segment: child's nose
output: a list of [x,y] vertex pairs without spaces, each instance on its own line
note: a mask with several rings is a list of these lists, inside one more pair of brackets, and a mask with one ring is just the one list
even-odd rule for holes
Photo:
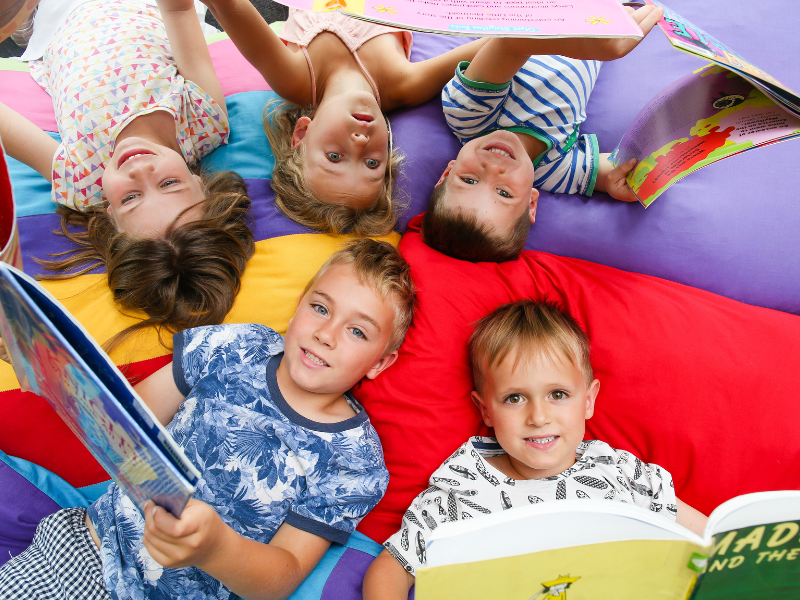
[[138,176],[144,174],[148,172],[154,172],[155,166],[152,162],[148,161],[139,161],[131,166],[128,172],[129,178],[133,179]]
[[321,344],[331,348],[335,348],[335,337],[333,329],[330,323],[326,322],[316,329],[314,336],[317,341]]
[[364,146],[368,143],[369,139],[368,135],[358,132],[353,132],[352,137],[354,143],[360,146]]
[[488,172],[499,174],[504,174],[506,169],[504,164],[496,161],[489,158],[482,158],[482,167]]
[[545,401],[537,400],[533,400],[529,403],[528,420],[528,424],[537,427],[541,427],[550,423],[549,405]]

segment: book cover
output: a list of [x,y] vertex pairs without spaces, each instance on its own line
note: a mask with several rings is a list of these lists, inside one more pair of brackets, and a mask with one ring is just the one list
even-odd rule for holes
[[470,36],[537,37],[643,37],[641,29],[617,0],[572,0],[568,3],[555,0],[545,0],[532,3],[527,0],[477,0],[466,2],[458,0],[325,0],[279,0],[283,4],[299,9],[323,12],[338,10],[349,16],[395,27],[420,31]]
[[599,500],[568,500],[511,509],[501,514],[444,524],[431,536],[427,548],[427,566],[417,571],[416,599],[581,600],[608,598],[637,600],[648,598],[708,600],[715,599],[742,600],[798,598],[800,587],[800,491],[752,493],[733,499],[714,510],[702,538],[657,514],[635,506]]
[[114,480],[140,508],[150,498],[178,517],[192,495],[200,475],[112,362],[88,334],[49,293],[24,273],[0,262],[0,330],[22,389],[43,396],[86,446]]

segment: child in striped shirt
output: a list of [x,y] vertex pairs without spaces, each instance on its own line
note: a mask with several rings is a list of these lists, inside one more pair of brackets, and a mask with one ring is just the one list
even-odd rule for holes
[[[580,134],[579,127],[586,117],[586,105],[600,68],[599,60],[616,58],[632,50],[640,40],[616,40],[612,51],[609,42],[592,39],[539,40],[495,37],[479,50],[472,62],[460,62],[455,75],[442,92],[443,109],[450,128],[464,145],[455,161],[449,163],[434,190],[423,223],[423,234],[427,244],[449,256],[465,260],[498,262],[516,258],[521,251],[535,217],[539,189],[553,192],[591,195],[596,189],[624,201],[637,201],[624,179],[636,163],[634,159],[614,169],[605,153],[600,155],[595,135]],[[646,35],[662,16],[662,9],[648,6],[631,13]]]

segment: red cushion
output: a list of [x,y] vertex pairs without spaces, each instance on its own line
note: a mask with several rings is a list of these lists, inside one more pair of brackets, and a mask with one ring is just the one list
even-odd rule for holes
[[400,245],[419,290],[419,308],[395,364],[374,381],[366,381],[356,390],[381,438],[391,479],[386,497],[364,520],[358,529],[380,543],[398,529],[401,516],[416,494],[426,487],[429,475],[453,450],[483,427],[469,397],[471,382],[466,346],[472,323],[501,304],[525,297],[554,301],[577,320],[590,336],[594,373],[602,383],[594,416],[587,424],[587,439],[598,438],[671,470],[680,499],[706,513],[728,498],[754,491],[800,488],[800,404],[797,393],[800,370],[800,316],[748,305],[666,280],[539,252],[525,252],[519,260],[505,263],[469,263],[451,259],[425,246],[419,233],[419,217],[412,221]]

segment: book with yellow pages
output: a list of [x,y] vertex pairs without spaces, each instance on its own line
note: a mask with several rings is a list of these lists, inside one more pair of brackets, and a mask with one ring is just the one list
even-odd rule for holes
[[427,544],[427,565],[417,571],[416,600],[493,600],[594,600],[605,598],[640,600],[646,598],[708,600],[795,599],[800,597],[800,490],[746,494],[724,503],[713,512],[702,537],[661,516],[640,507],[602,500],[569,500],[533,505],[483,517],[441,525]]

